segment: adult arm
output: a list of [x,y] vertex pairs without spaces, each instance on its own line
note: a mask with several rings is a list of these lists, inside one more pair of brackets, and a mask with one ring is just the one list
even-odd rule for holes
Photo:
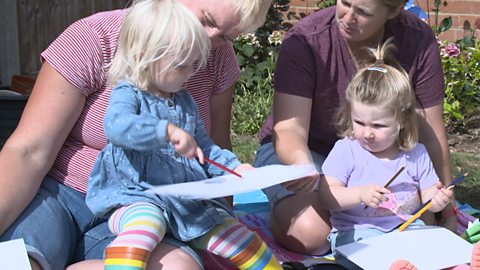
[[[232,146],[230,134],[230,128],[232,108],[232,103],[234,87],[233,84],[229,89],[219,94],[211,96],[210,113],[211,117],[210,134],[213,141],[220,147],[226,149],[232,150]],[[233,196],[228,196],[224,198],[226,199],[230,206],[233,206]]]
[[276,92],[275,95],[273,105],[273,113],[274,119],[273,134],[275,149],[280,160],[285,164],[293,164],[312,163],[313,161],[308,145],[308,140],[311,112],[312,100],[304,97]]
[[67,136],[81,113],[85,102],[85,97],[78,92],[73,85],[66,81],[52,66],[45,62],[41,69],[18,126],[14,132],[5,144],[0,154],[0,234],[4,232],[15,220],[31,201],[36,194],[44,177],[52,165]]
[[450,156],[446,133],[443,120],[443,104],[439,104],[426,109],[418,110],[416,111],[419,116],[419,141],[424,144],[432,160],[435,170],[441,181],[445,186],[452,182],[450,163]]
[[[424,144],[431,159],[436,172],[444,186],[448,186],[452,182],[450,156],[446,133],[443,118],[443,104],[439,104],[429,108],[421,110],[417,110],[419,121],[418,120],[419,132],[419,141]],[[443,220],[441,225],[455,232],[457,231],[457,223],[455,215],[448,214],[453,211],[454,204],[451,204],[441,211],[447,218]],[[435,222],[432,216],[423,216],[425,222],[429,224],[434,224]]]
[[210,135],[213,141],[219,146],[226,149],[232,150],[232,147],[230,135],[230,128],[232,108],[232,101],[234,88],[233,84],[229,89],[219,94],[211,96],[210,112],[211,118],[211,128]]
[[[276,153],[283,164],[307,164],[314,163],[308,145],[308,141],[312,101],[311,99],[299,96],[282,93],[277,91],[274,98],[273,107],[274,124],[273,129],[273,141]],[[319,174],[282,184],[287,188],[295,192],[302,192],[311,191],[316,185],[319,178]]]

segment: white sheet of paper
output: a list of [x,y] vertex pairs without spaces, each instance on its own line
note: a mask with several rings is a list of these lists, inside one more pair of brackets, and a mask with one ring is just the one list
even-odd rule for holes
[[380,236],[370,238],[357,242],[338,247],[337,251],[362,268],[372,270],[383,270],[388,269],[393,262],[399,259],[404,259],[410,262],[419,269],[426,270],[436,270],[463,264],[470,262],[473,245],[469,243],[445,228],[430,226],[417,227],[409,228],[401,232],[397,230]]
[[23,239],[18,239],[2,242],[0,242],[0,261],[1,269],[29,270],[31,270],[25,245]]
[[168,185],[161,185],[147,191],[154,193],[181,196],[196,199],[207,199],[223,197],[241,193],[248,192],[268,187],[277,184],[307,176],[317,172],[313,164],[311,165],[270,165],[241,172],[242,178],[230,174],[219,177],[212,178],[201,181],[183,183]]

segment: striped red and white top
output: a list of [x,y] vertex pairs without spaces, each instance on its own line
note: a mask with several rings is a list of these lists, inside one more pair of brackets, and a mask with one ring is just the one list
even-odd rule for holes
[[[84,109],[61,149],[53,166],[48,174],[64,184],[82,192],[86,192],[89,174],[97,155],[106,144],[106,139],[103,127],[103,119],[108,103],[111,88],[107,83],[107,70],[115,51],[121,25],[128,10],[123,9],[98,13],[78,21],[69,26],[41,55],[41,60],[49,63],[68,81],[76,87],[87,98]],[[230,88],[238,78],[240,72],[233,47],[229,41],[219,46],[214,48],[206,66],[197,72],[189,81],[186,86],[191,92],[198,105],[201,117],[209,134],[210,131],[210,100],[213,95],[219,94]]]

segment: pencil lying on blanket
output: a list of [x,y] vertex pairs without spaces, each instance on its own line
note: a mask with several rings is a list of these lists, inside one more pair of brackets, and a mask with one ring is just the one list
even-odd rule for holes
[[[400,174],[405,168],[405,166],[402,166],[392,177],[384,186],[384,188],[387,188]],[[369,206],[365,205],[364,209],[367,209],[368,207]]]
[[209,163],[219,168],[228,172],[241,178],[242,176],[238,173],[218,163],[214,161],[204,157],[204,160]]
[[[399,227],[399,231],[402,231],[407,227],[414,221],[418,218],[426,211],[432,206],[432,201],[431,199],[427,201],[418,211],[414,212],[413,216],[411,217]],[[465,174],[461,176],[456,179],[449,185],[448,185],[447,189],[451,189],[459,182],[465,178],[468,174],[469,173],[465,173]]]

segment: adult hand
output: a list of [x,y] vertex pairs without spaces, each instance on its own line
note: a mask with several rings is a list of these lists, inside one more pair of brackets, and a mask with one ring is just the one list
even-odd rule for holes
[[320,176],[319,172],[315,173],[315,174],[295,180],[286,182],[282,184],[285,188],[293,192],[298,193],[302,193],[311,192],[315,190],[317,188]]
[[242,171],[245,171],[254,169],[254,167],[252,165],[247,163],[242,163],[244,164],[241,164],[234,169],[234,171],[240,174],[241,174]]

